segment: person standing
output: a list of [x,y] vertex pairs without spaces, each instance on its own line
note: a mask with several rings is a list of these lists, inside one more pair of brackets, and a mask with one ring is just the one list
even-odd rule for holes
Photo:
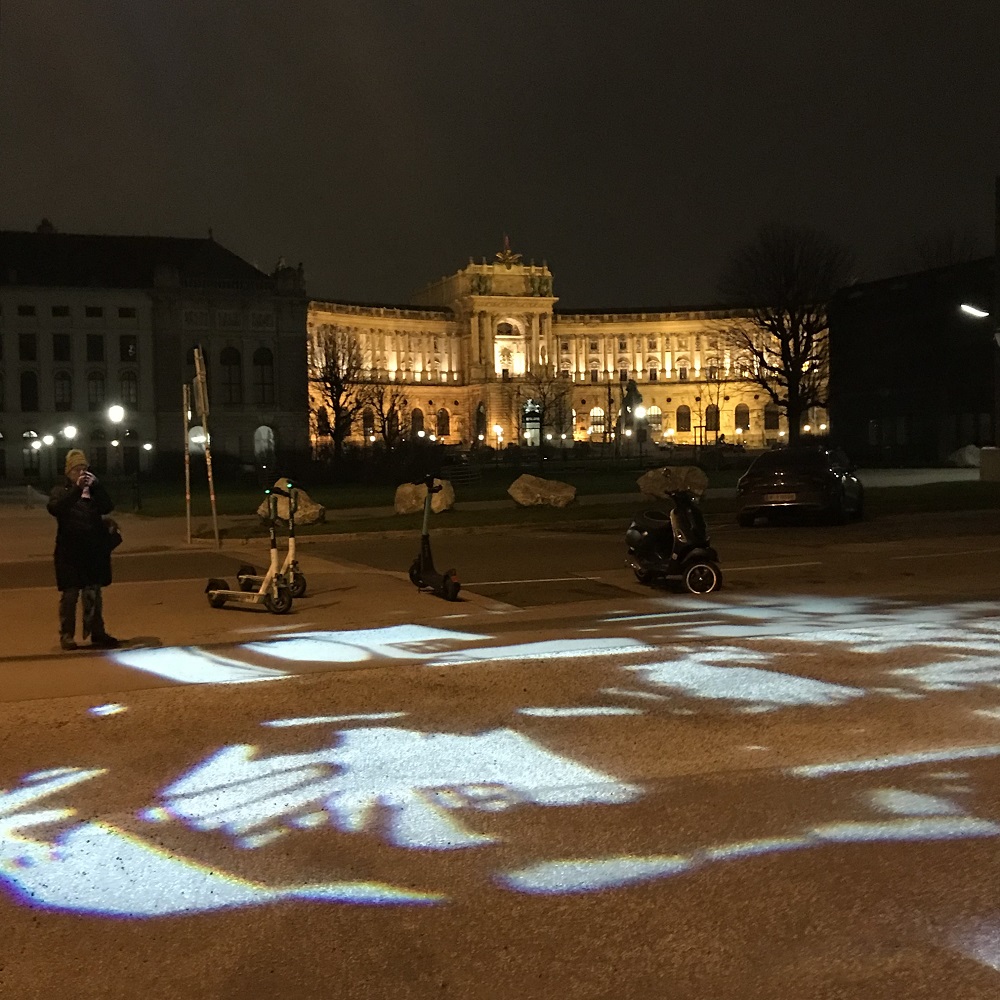
[[102,519],[115,508],[109,493],[89,469],[87,457],[81,450],[73,449],[67,454],[65,464],[65,481],[53,488],[47,506],[48,511],[58,522],[54,556],[56,580],[60,593],[59,610],[60,644],[63,650],[78,649],[75,639],[77,603],[82,602],[82,634],[84,639],[90,638],[92,648],[116,649],[121,643],[106,631],[103,617],[102,588],[111,584],[111,549],[108,524]]

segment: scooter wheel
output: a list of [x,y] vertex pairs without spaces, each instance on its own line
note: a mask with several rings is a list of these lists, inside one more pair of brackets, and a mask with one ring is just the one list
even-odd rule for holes
[[279,586],[275,593],[268,594],[265,600],[265,605],[270,612],[274,614],[286,614],[292,609],[293,597],[290,589],[286,586]]
[[217,578],[211,578],[206,585],[206,593],[208,601],[211,607],[217,609],[222,608],[226,602],[226,598],[212,593],[214,591],[224,591],[229,589],[228,581]]
[[688,566],[684,572],[684,583],[688,591],[694,594],[708,594],[715,590],[721,585],[722,579],[721,570],[716,564],[706,561],[697,561]]
[[423,586],[422,579],[420,572],[420,561],[418,557],[411,565],[409,569],[409,579],[413,585],[419,588]]
[[643,570],[634,569],[634,573],[637,580],[640,584],[650,584],[653,579],[653,575]]
[[290,589],[292,597],[296,599],[302,598],[306,595],[307,587],[307,580],[303,573],[296,572],[292,575]]

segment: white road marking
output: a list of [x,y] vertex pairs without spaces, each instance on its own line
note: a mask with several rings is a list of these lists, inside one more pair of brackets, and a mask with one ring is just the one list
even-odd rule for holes
[[601,582],[602,577],[594,576],[570,576],[572,577],[552,578],[543,578],[512,580],[480,581],[462,584],[464,587],[469,588],[479,586],[492,586],[557,582],[577,582],[585,580]]
[[923,553],[907,555],[892,556],[888,557],[893,560],[936,559],[948,556],[976,556],[991,553],[996,553],[1000,551],[997,547],[990,549],[962,550],[937,553]]

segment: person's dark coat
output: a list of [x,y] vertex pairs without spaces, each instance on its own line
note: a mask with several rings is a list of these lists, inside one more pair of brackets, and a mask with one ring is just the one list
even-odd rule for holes
[[81,488],[67,478],[64,483],[53,487],[47,506],[48,511],[58,520],[54,557],[57,586],[60,591],[87,586],[108,586],[112,583],[111,552],[108,527],[102,518],[113,510],[113,503],[107,491],[99,481],[90,485],[90,499],[83,497]]

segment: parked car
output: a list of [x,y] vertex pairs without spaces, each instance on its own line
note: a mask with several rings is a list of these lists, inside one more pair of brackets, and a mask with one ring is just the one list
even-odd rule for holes
[[818,516],[839,523],[849,518],[862,519],[864,507],[864,493],[862,484],[855,474],[855,467],[841,450],[817,446],[796,446],[764,453],[753,462],[737,484],[737,519],[740,526],[751,527],[758,517],[774,518],[784,514],[793,514]]

